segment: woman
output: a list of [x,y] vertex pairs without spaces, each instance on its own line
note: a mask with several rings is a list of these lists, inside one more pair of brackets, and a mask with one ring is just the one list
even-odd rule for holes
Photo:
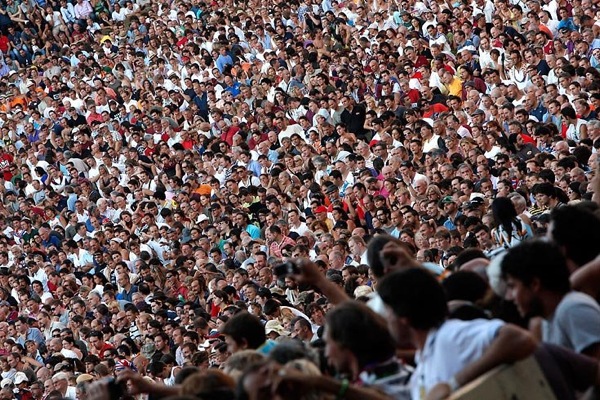
[[107,283],[108,285],[108,280],[104,275],[103,273],[99,272],[98,272],[94,275],[93,279],[95,284],[94,289],[92,290],[98,292],[101,296],[103,293],[104,287]]
[[575,204],[581,201],[582,195],[580,191],[581,189],[581,183],[579,182],[572,182],[568,185],[568,190],[567,188],[566,192],[569,198],[569,204]]
[[210,314],[213,319],[219,315],[223,309],[227,307],[227,303],[229,296],[224,291],[220,290],[216,290],[212,293],[211,297]]
[[494,219],[497,226],[492,231],[492,236],[496,244],[507,249],[516,245],[526,239],[533,237],[533,233],[531,227],[523,222],[521,218],[518,216],[514,205],[510,199],[506,197],[498,197],[493,201],[491,206]]

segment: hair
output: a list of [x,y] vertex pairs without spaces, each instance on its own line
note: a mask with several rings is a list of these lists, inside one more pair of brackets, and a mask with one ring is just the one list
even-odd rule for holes
[[457,271],[446,278],[442,283],[447,297],[447,301],[458,300],[463,300],[475,303],[481,300],[486,296],[489,286],[483,277],[477,273],[472,271]]
[[256,349],[262,345],[265,342],[266,338],[265,330],[259,318],[244,311],[242,311],[233,316],[223,327],[221,333],[229,336],[238,344],[246,343],[249,349]]
[[579,266],[581,266],[594,259],[600,251],[598,244],[600,241],[600,219],[583,204],[579,204],[574,206],[566,206],[555,208],[551,214],[552,224],[551,234],[553,239],[557,244],[565,249],[565,256],[574,262]]
[[522,229],[522,225],[517,217],[517,213],[513,203],[509,198],[505,197],[498,197],[492,202],[491,206],[494,219],[496,221],[497,225],[502,227],[507,233],[510,238],[513,230],[513,222],[516,226],[518,231]]
[[382,279],[377,288],[379,294],[383,302],[392,308],[395,315],[399,317],[406,317],[413,329],[426,330],[438,327],[444,322],[448,314],[448,310],[444,290],[433,274],[422,268],[415,267],[393,272]]
[[[227,373],[235,379],[237,379],[246,368],[249,365],[261,361],[266,357],[260,353],[255,350],[242,350],[230,356],[225,362],[225,372]],[[280,344],[273,349],[274,350],[280,347]]]
[[388,330],[386,321],[364,304],[356,301],[348,301],[331,310],[327,315],[326,329],[330,338],[340,346],[352,352],[357,359],[360,369],[372,363],[380,363],[387,360],[395,354],[395,345],[392,337]]
[[215,369],[210,369],[192,374],[185,379],[182,383],[180,391],[180,395],[186,395],[201,399],[219,399],[234,398],[235,383],[234,379],[222,371]]
[[377,278],[381,278],[386,273],[386,267],[384,261],[380,256],[380,252],[387,243],[391,241],[401,246],[411,255],[413,252],[407,247],[405,243],[389,235],[377,235],[370,240],[368,246],[367,255],[368,263],[373,273]]
[[516,246],[509,249],[501,262],[502,277],[505,279],[509,276],[520,281],[528,287],[534,279],[538,279],[544,288],[553,292],[564,294],[570,291],[569,271],[566,260],[559,247],[555,244],[547,241],[539,240],[525,241]]

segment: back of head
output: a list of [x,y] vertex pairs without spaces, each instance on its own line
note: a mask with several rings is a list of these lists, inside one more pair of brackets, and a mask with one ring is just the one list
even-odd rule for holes
[[[225,363],[224,370],[228,375],[237,380],[244,370],[250,365],[260,361],[264,359],[263,355],[255,350],[243,350],[231,355]],[[280,346],[278,345],[273,350],[270,354]]]
[[542,288],[557,293],[566,293],[570,290],[569,271],[567,265],[566,259],[556,244],[542,240],[530,240],[508,249],[502,260],[501,265],[502,274],[504,278],[510,277],[518,280],[528,287],[535,280],[539,281]]
[[554,209],[551,216],[550,234],[554,242],[564,249],[565,256],[574,262],[577,266],[581,266],[594,259],[600,252],[600,219],[585,206],[573,205],[575,206],[565,206]]
[[393,356],[395,349],[394,341],[389,332],[386,321],[363,303],[353,301],[349,301],[339,305],[327,313],[326,320],[326,335],[342,347],[352,352],[357,359],[361,369],[369,364],[382,362]]
[[183,395],[190,395],[200,399],[221,399],[225,400],[234,398],[235,383],[234,379],[222,371],[215,369],[211,369],[199,372],[191,375],[185,380],[181,386],[180,393]]
[[516,221],[517,214],[516,210],[512,201],[506,197],[498,197],[493,201],[491,206],[494,218],[497,224],[502,226],[510,233],[512,230],[512,223]]
[[413,329],[426,330],[438,327],[445,321],[448,311],[444,290],[433,274],[423,268],[416,267],[393,272],[386,276],[378,285],[378,293],[385,304],[391,308],[397,317],[406,317]]
[[442,285],[446,293],[447,301],[458,300],[468,301],[474,303],[484,298],[488,291],[489,287],[486,281],[478,273],[470,271],[458,271],[447,277],[442,283]]
[[310,359],[311,356],[306,348],[303,343],[297,340],[285,340],[279,342],[269,353],[269,359],[276,361],[279,364],[283,365],[293,360],[302,359]]

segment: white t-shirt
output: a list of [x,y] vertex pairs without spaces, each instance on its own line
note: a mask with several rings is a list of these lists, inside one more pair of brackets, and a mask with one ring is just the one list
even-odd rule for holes
[[413,399],[420,399],[423,392],[428,393],[437,383],[447,382],[466,366],[472,362],[479,359],[496,337],[504,322],[497,319],[492,320],[478,319],[473,321],[451,320],[446,321],[436,330],[432,330],[428,336],[424,348],[416,353],[415,358],[417,366],[411,378],[410,386]]

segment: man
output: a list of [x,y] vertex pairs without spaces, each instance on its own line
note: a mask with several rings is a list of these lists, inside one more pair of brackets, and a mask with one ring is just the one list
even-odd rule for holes
[[548,182],[542,182],[544,183],[539,183],[534,186],[532,191],[535,197],[536,202],[538,207],[548,213],[554,209],[559,208],[565,206],[558,198],[556,193],[556,189],[554,185]]
[[122,289],[122,291],[116,295],[117,300],[122,300],[130,302],[134,301],[132,299],[133,293],[137,293],[138,289],[137,285],[131,285],[129,274],[125,273],[122,273],[117,276],[117,283]]
[[293,328],[294,337],[300,340],[305,344],[309,344],[314,341],[318,337],[313,333],[311,324],[305,317],[299,316],[292,320],[291,325]]
[[571,291],[567,262],[560,248],[551,242],[537,240],[522,243],[508,250],[502,261],[502,273],[507,286],[506,299],[514,302],[522,316],[527,317],[541,316],[543,320],[542,325],[542,341],[562,346],[591,357],[600,358],[600,305],[589,295],[579,292]]
[[76,398],[76,388],[72,386],[69,386],[67,373],[63,372],[59,372],[52,377],[52,381],[54,385],[54,389],[59,392],[62,398],[66,399],[75,400]]
[[[499,320],[486,320],[480,319],[472,321],[447,320],[448,310],[445,293],[441,285],[431,273],[419,266],[395,271],[384,277],[378,285],[377,289],[383,303],[389,330],[399,347],[411,346],[417,349],[415,360],[417,365],[409,384],[413,399],[421,398],[435,387],[437,394],[444,394],[436,398],[445,398],[452,392],[496,366],[521,360],[532,354],[536,346],[535,340],[529,333],[522,329]],[[455,338],[461,338],[459,343]]]
[[74,351],[63,348],[62,339],[58,338],[54,338],[49,341],[48,345],[48,349],[53,353],[58,353],[62,354],[65,358],[75,359],[79,359],[78,355],[77,355]]
[[330,363],[339,374],[344,374],[354,383],[378,389],[395,398],[408,398],[408,382],[410,374],[395,356],[395,348],[393,340],[387,328],[385,320],[360,302],[348,301],[337,306],[328,312],[326,318],[326,327],[324,335],[325,347],[325,353]]
[[18,333],[17,342],[24,347],[27,340],[32,340],[36,342],[39,346],[45,342],[45,338],[41,331],[37,328],[31,328],[28,322],[28,318],[24,316],[20,316],[15,323],[15,327]]
[[267,230],[267,238],[270,244],[269,251],[272,256],[278,257],[282,257],[282,250],[286,245],[295,246],[295,241],[288,236],[284,236],[280,227],[274,224],[270,226]]
[[104,341],[104,337],[102,332],[98,331],[91,331],[89,335],[88,341],[89,345],[89,353],[97,356],[101,359],[104,359],[104,355],[105,351],[114,348],[111,344]]
[[252,315],[244,311],[236,314],[228,320],[221,330],[221,334],[225,335],[225,341],[229,352],[233,354],[240,351],[250,349],[256,349],[258,352],[265,353],[273,346],[266,342],[266,336],[264,327],[258,317]]
[[[7,355],[6,360],[10,369],[16,372],[21,372],[25,374],[30,381],[36,380],[36,375],[29,363],[26,364],[21,354],[16,352],[12,352]],[[28,360],[32,360],[29,357]]]
[[288,220],[290,232],[294,232],[298,234],[298,236],[303,236],[309,229],[306,224],[300,220],[300,212],[296,209],[292,209],[288,211]]
[[367,247],[365,242],[363,238],[354,234],[348,241],[348,246],[352,257],[354,261],[354,263],[368,265],[367,254]]
[[158,361],[160,360],[162,356],[167,354],[171,354],[169,346],[169,336],[164,332],[160,332],[154,336],[154,340],[155,352],[151,359]]
[[38,316],[38,324],[39,328],[43,331],[43,334],[46,340],[52,339],[52,332],[55,330],[61,330],[65,328],[65,325],[57,320],[53,320],[47,312],[42,310]]

